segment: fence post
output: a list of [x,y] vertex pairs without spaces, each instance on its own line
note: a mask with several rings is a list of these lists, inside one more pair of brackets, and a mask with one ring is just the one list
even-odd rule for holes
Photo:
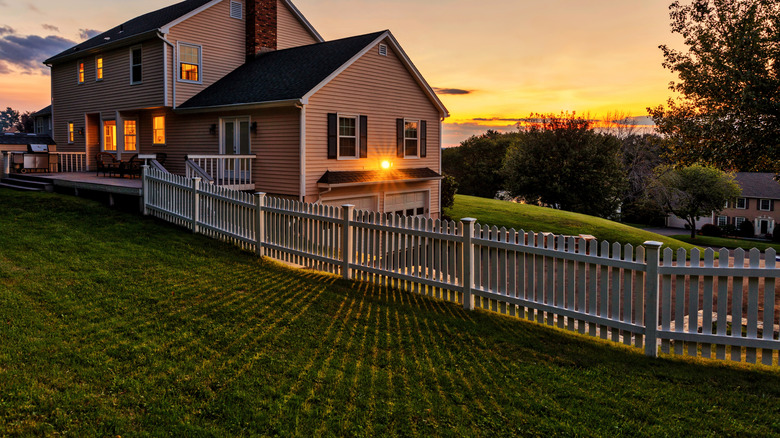
[[342,253],[342,272],[343,278],[348,280],[351,279],[350,265],[352,264],[353,260],[352,261],[353,243],[351,225],[351,220],[355,205],[350,204],[346,204],[342,206],[343,221],[342,228],[342,245],[341,249]]
[[149,186],[148,181],[148,177],[149,165],[142,165],[142,186],[143,208],[143,215],[146,216],[149,214],[148,211],[149,193],[148,186]]
[[659,290],[659,275],[660,249],[663,243],[655,241],[647,241],[643,244],[646,249],[646,299],[645,332],[646,336],[645,345],[645,355],[651,357],[657,357],[658,351],[658,334],[657,336],[658,324]]
[[199,223],[199,193],[201,178],[196,177],[192,179],[192,231],[192,232],[196,234],[199,232],[198,221]]
[[264,210],[266,198],[266,194],[262,192],[257,192],[255,195],[256,207],[255,230],[255,234],[256,254],[261,257],[265,256],[263,247],[265,235],[265,223]]
[[463,293],[463,305],[465,310],[474,310],[474,299],[472,293],[474,273],[474,260],[473,258],[474,250],[472,241],[474,233],[476,218],[461,218],[462,228],[462,233],[463,248],[462,253],[463,261],[462,265]]

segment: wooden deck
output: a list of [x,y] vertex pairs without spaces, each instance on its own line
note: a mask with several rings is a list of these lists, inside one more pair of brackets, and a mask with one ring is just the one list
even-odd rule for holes
[[57,187],[65,187],[77,190],[81,189],[115,194],[137,196],[142,197],[143,193],[142,184],[142,180],[138,178],[131,179],[127,177],[119,178],[121,177],[97,176],[92,172],[81,172],[77,173],[43,173],[31,174],[31,176],[48,180]]

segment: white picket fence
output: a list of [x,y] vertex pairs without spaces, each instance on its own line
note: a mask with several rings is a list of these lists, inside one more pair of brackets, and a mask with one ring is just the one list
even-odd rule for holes
[[745,251],[735,250],[733,266],[728,267],[729,250],[721,250],[717,261],[711,249],[704,253],[664,250],[662,261],[659,242],[647,242],[641,247],[561,236],[479,226],[472,218],[456,222],[388,215],[354,210],[354,206],[332,207],[244,193],[148,168],[144,168],[144,212],[204,234],[229,241],[267,257],[360,280],[372,282],[462,304],[467,309],[480,308],[638,347],[651,357],[661,351],[674,354],[733,360],[778,364],[778,280],[780,270],[776,266],[774,249],[765,251],[763,267],[759,250],[751,250],[745,267]]

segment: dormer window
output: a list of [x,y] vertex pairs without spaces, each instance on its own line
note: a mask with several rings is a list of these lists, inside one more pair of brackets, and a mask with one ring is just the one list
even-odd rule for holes
[[183,82],[187,82],[202,83],[201,68],[201,46],[192,44],[180,43],[179,46],[179,80]]
[[242,19],[242,3],[238,1],[235,1],[231,0],[230,5],[230,17],[233,18],[238,19]]

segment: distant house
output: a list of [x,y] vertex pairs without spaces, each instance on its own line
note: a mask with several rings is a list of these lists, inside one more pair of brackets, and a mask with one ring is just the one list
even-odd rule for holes
[[303,201],[337,205],[352,203],[360,209],[439,216],[441,122],[449,113],[388,30],[326,42],[289,0],[189,0],[134,18],[44,61],[51,67],[53,136],[60,151],[86,152],[88,164],[94,164],[96,153],[108,152],[123,160],[134,154],[166,154],[165,166],[171,173],[204,175],[218,180],[218,174],[242,175],[249,168],[252,181],[241,190],[255,190]]
[[[741,197],[731,202],[721,212],[702,219],[696,223],[698,229],[705,224],[715,224],[721,226],[730,224],[739,227],[745,220],[753,223],[755,236],[763,236],[773,233],[775,226],[780,220],[780,212],[776,208],[776,204],[780,203],[780,184],[774,178],[774,173],[761,173],[741,172],[735,174],[735,180],[742,189]],[[683,228],[685,224],[683,220],[671,215],[667,221],[667,226]]]

